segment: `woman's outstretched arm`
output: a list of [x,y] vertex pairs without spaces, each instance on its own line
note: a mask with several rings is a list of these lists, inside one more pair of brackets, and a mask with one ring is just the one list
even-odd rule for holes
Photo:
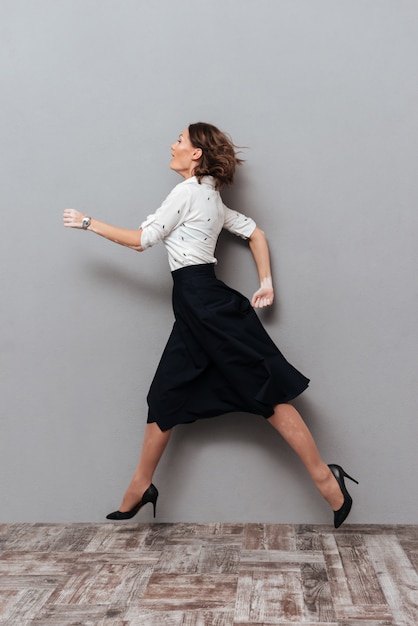
[[[141,237],[142,229],[132,230],[113,226],[95,219],[91,217],[91,222],[87,229],[113,242],[130,248],[139,252],[143,251],[141,244]],[[63,215],[64,227],[83,229],[83,220],[86,216],[73,209],[65,209]]]
[[260,281],[260,289],[256,291],[252,298],[251,303],[253,307],[260,308],[271,305],[274,299],[274,292],[272,282],[269,250],[266,237],[262,230],[256,227],[249,239],[249,245],[255,261]]

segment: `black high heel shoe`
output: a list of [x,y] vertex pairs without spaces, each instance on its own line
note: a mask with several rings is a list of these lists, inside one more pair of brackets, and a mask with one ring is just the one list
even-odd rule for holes
[[143,506],[148,503],[153,503],[154,519],[156,514],[156,504],[158,496],[158,490],[152,483],[149,488],[145,491],[139,503],[132,508],[131,510],[124,512],[118,510],[107,515],[105,519],[114,520],[125,520],[134,517]]
[[344,497],[344,502],[340,509],[334,512],[334,527],[339,528],[348,516],[350,512],[353,502],[351,497],[346,488],[345,484],[344,477],[349,479],[357,484],[359,484],[357,480],[348,475],[341,466],[334,464],[327,465],[333,474],[339,486]]

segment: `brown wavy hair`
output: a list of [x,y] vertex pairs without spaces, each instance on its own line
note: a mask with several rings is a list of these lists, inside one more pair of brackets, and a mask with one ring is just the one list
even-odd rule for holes
[[195,147],[202,149],[202,157],[199,163],[195,168],[193,174],[197,177],[199,184],[204,176],[213,176],[216,181],[216,189],[233,184],[236,165],[243,164],[243,160],[237,157],[236,148],[229,136],[213,125],[202,122],[198,122],[189,125],[188,129],[191,143]]

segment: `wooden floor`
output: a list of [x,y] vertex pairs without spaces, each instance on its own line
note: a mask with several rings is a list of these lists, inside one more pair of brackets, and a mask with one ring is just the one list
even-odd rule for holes
[[0,524],[0,626],[71,626],[232,626],[291,625],[298,624],[321,626],[418,626],[418,526],[344,526],[336,531],[327,526],[268,525],[264,524],[148,524],[119,522],[103,524]]

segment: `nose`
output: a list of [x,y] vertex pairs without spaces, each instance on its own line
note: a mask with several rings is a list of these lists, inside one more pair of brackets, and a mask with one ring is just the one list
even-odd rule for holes
[[175,144],[172,144],[170,147],[173,152],[175,148]]

